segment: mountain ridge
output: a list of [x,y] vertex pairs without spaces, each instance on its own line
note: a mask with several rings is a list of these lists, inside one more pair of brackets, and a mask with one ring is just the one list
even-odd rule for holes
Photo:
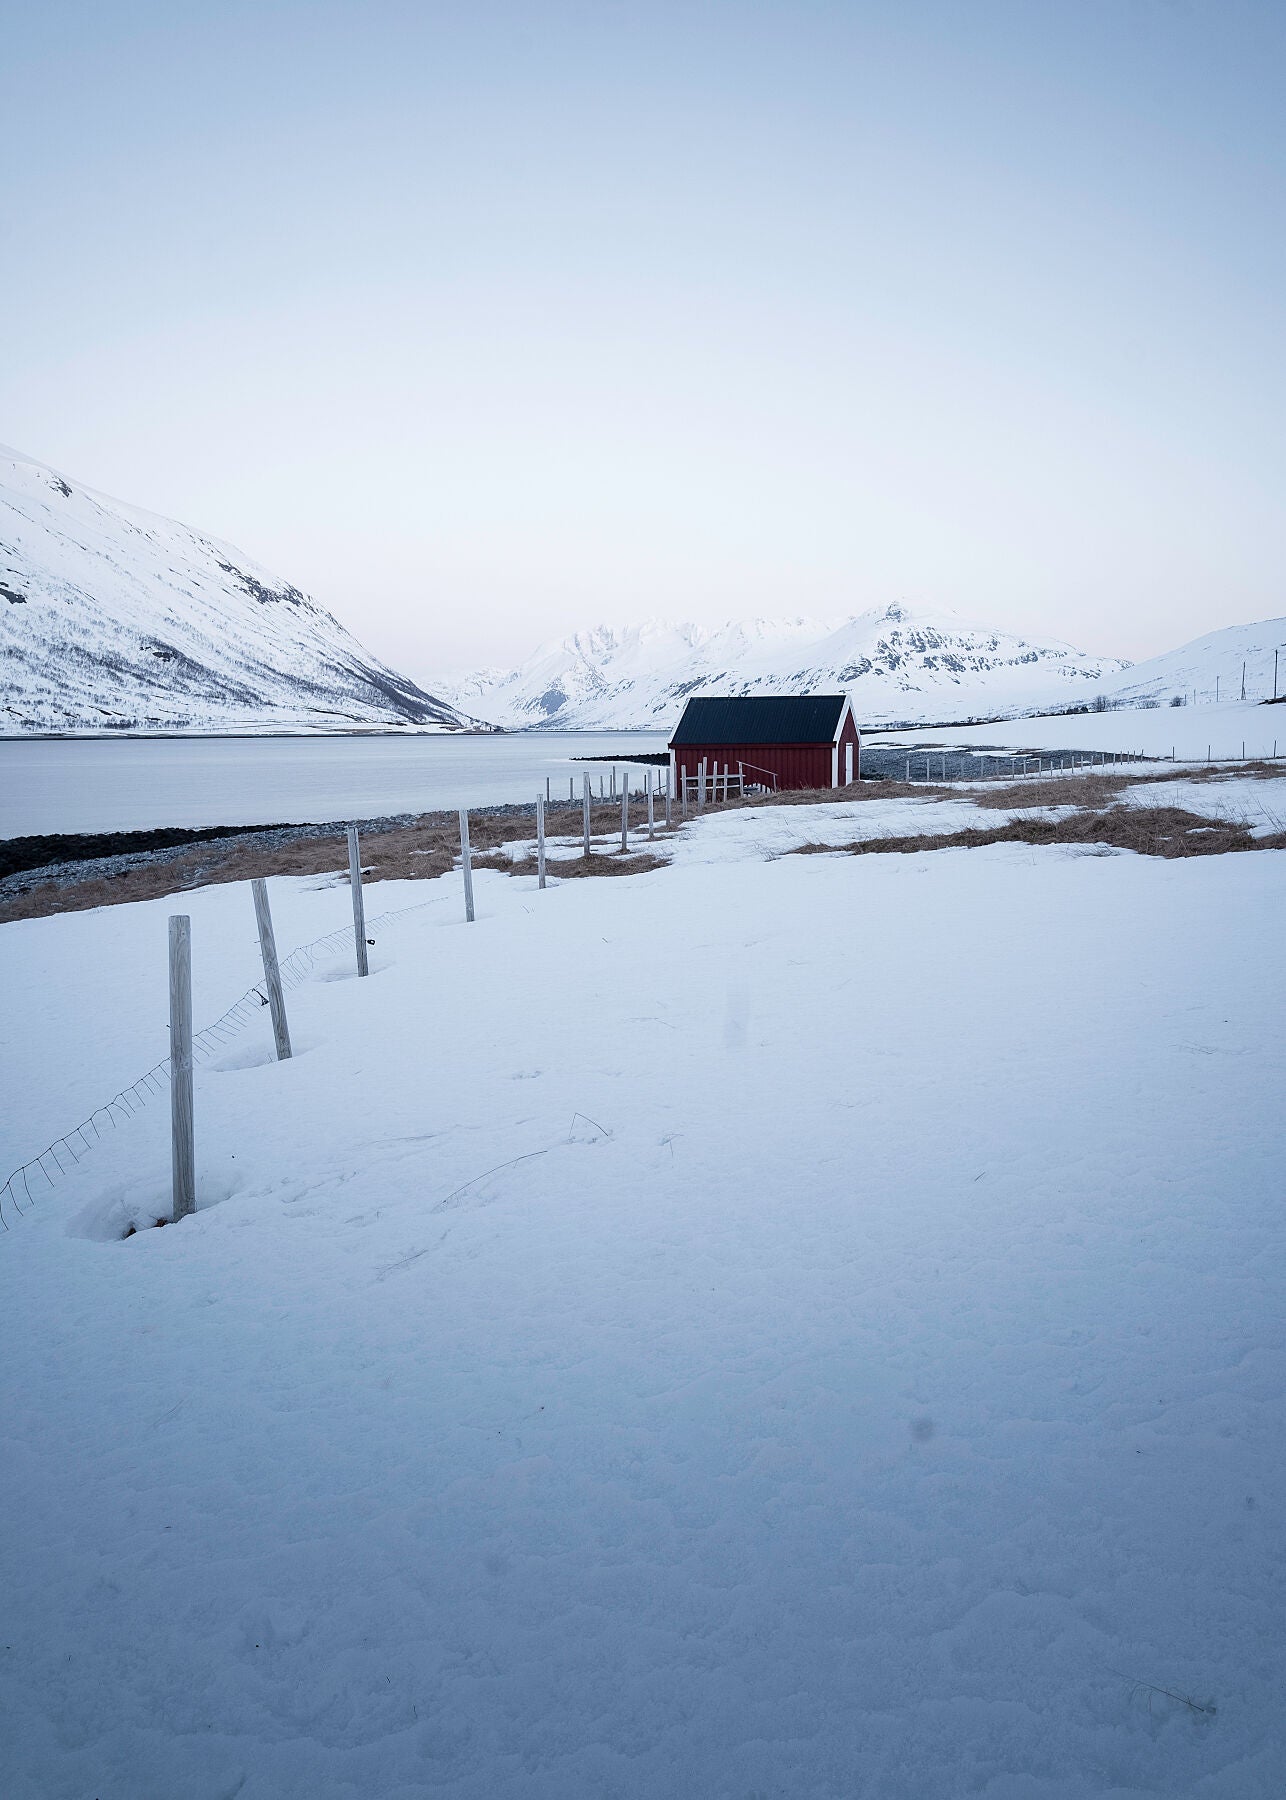
[[442,680],[441,687],[453,703],[488,717],[506,729],[662,729],[674,724],[689,694],[847,691],[867,724],[898,724],[939,717],[961,719],[1002,710],[1033,710],[1087,700],[1092,685],[1129,667],[1122,659],[1090,656],[1063,642],[1031,639],[969,623],[944,610],[893,605],[836,621],[804,618],[734,620],[716,627],[655,619],[628,626],[596,625],[547,643],[515,669],[483,668]]
[[82,485],[15,449],[0,448],[0,728],[21,734],[55,731],[232,730],[347,730],[398,726],[451,731],[488,728],[374,657],[316,601],[224,541]]

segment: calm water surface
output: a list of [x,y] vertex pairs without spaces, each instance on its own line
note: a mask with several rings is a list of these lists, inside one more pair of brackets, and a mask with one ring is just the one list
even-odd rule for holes
[[616,753],[622,757],[664,749],[665,733],[583,733],[472,736],[63,740],[0,743],[0,837],[32,834],[113,831],[173,826],[327,822],[447,808],[533,801],[549,779],[553,795],[567,797],[569,778],[580,779],[572,757]]

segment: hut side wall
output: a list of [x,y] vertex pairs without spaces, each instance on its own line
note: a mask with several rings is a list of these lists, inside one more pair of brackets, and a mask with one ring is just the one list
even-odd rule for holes
[[829,741],[823,744],[753,745],[721,744],[675,746],[676,782],[686,775],[696,778],[702,758],[706,760],[708,772],[717,763],[720,769],[727,765],[735,775],[739,763],[745,763],[747,780],[771,783],[765,771],[777,774],[779,789],[831,788],[832,782],[832,745]]

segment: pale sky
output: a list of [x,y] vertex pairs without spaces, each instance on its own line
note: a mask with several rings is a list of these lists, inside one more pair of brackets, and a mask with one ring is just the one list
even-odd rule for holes
[[46,3],[6,11],[0,67],[3,138],[0,437],[94,486],[217,534],[313,593],[379,653],[421,680],[475,662],[515,663],[546,638],[598,620],[846,613],[897,600],[947,606],[979,621],[1137,659],[1221,625],[1286,611],[1286,7],[1281,0],[941,0],[528,4]]

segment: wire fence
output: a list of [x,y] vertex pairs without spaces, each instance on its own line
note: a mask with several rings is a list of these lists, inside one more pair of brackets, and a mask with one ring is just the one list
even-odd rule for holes
[[[21,1217],[79,1163],[103,1136],[107,1125],[116,1130],[145,1108],[151,1099],[169,1089],[170,1061],[168,1055],[70,1130],[12,1171],[0,1190],[0,1226],[9,1231],[9,1210]],[[193,1062],[205,1063],[269,1006],[263,983],[253,985],[213,1023],[192,1035]],[[331,953],[354,941],[352,925],[347,924],[291,952],[279,965],[283,989],[294,990]],[[388,912],[366,922],[369,929],[384,928],[437,902],[433,899]]]

